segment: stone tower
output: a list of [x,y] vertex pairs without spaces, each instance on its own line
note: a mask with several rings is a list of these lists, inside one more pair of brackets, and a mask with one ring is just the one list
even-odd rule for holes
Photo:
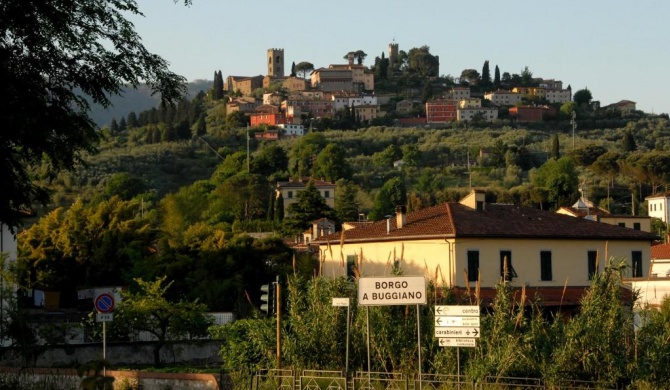
[[394,64],[397,62],[398,58],[399,47],[397,43],[394,42],[389,44],[388,53],[389,64]]
[[267,50],[267,67],[268,71],[267,75],[271,77],[284,77],[284,49],[273,48]]

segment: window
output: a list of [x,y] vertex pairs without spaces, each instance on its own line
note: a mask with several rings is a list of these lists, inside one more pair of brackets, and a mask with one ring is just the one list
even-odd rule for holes
[[327,190],[325,191],[324,192],[324,198],[329,198],[329,191]]
[[476,210],[478,211],[482,211],[484,208],[484,202],[482,201],[476,201]]
[[637,223],[633,223],[633,229],[636,230],[641,230],[641,226],[640,223],[636,222]]
[[511,281],[513,278],[518,276],[515,271],[512,265],[512,255],[511,251],[500,251],[500,275],[507,281]]
[[541,251],[540,253],[541,281],[550,281],[553,279],[552,272],[552,251]]
[[618,225],[620,227],[626,227],[624,222],[619,222]]
[[288,191],[287,196],[288,199],[292,199],[293,197],[293,193],[292,191]]
[[479,272],[479,251],[467,251],[467,261],[468,281],[470,282],[477,281]]
[[347,260],[346,269],[346,275],[348,279],[352,280],[354,277],[354,272],[356,268],[356,264],[357,256],[355,255],[348,255],[346,259]]
[[633,277],[641,277],[643,276],[642,267],[642,252],[640,251],[632,251],[631,257],[632,261],[632,267]]
[[597,251],[588,251],[587,255],[588,261],[588,279],[591,280],[597,271],[596,267],[597,263]]

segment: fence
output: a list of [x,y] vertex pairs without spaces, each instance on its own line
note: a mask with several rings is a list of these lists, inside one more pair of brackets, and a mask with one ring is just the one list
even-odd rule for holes
[[587,389],[616,390],[617,387],[591,381],[565,380],[555,384],[550,384],[539,378],[504,377],[488,376],[477,382],[463,376],[440,374],[422,374],[418,376],[414,376],[410,381],[404,373],[395,373],[356,371],[350,378],[342,371],[305,370],[299,375],[289,369],[282,370],[261,370],[255,373],[251,380],[251,390],[533,390],[537,389],[548,390],[568,390]]

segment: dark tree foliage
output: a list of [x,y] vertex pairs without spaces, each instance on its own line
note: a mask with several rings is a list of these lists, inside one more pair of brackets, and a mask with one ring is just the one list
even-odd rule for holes
[[580,107],[588,107],[590,104],[592,99],[592,95],[588,88],[584,88],[575,92],[573,96],[573,101]]
[[215,71],[214,76],[214,78],[212,90],[212,99],[215,100],[220,100],[222,99],[224,94],[223,92],[223,88],[224,86],[222,74],[220,70],[219,71]]
[[124,15],[140,15],[136,2],[128,0],[73,0],[65,2],[37,1],[0,1],[0,78],[3,82],[3,92],[0,98],[0,113],[5,131],[0,134],[0,189],[0,221],[12,227],[18,226],[22,215],[36,203],[46,203],[49,198],[47,190],[34,181],[31,172],[34,167],[42,165],[52,174],[62,170],[70,170],[81,161],[83,152],[95,152],[99,134],[89,115],[89,101],[107,107],[110,103],[109,96],[120,93],[127,84],[136,87],[143,81],[165,101],[173,101],[184,93],[184,79],[168,70],[166,61],[148,51],[143,45],[132,24]]
[[489,65],[489,61],[487,59],[484,63],[482,70],[481,79],[482,85],[485,89],[486,88],[491,85],[491,78]]
[[500,88],[501,82],[501,76],[500,71],[498,65],[496,65],[494,75],[493,85],[496,90]]
[[632,152],[636,150],[637,150],[637,144],[633,135],[631,131],[627,130],[624,134],[624,135],[621,142],[622,150],[625,152]]
[[336,212],[329,206],[316,188],[312,180],[310,180],[303,191],[300,191],[297,195],[297,202],[292,204],[288,207],[289,217],[284,220],[287,227],[292,230],[303,231],[308,228],[313,221],[322,218],[327,218],[333,220],[337,220]]
[[292,62],[290,77],[296,77],[297,75],[296,70],[296,66],[295,62]]
[[554,133],[552,137],[552,139],[551,158],[555,159],[559,159],[560,157],[560,146],[558,133]]
[[134,128],[139,126],[137,115],[134,111],[131,111],[127,116],[127,120],[126,120],[128,128]]

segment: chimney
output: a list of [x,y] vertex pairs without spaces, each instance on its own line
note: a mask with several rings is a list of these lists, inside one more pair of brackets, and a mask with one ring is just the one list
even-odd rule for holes
[[406,206],[404,205],[398,205],[400,206],[396,206],[396,225],[397,229],[402,229],[406,222]]
[[354,54],[355,53],[351,52],[349,53],[348,54],[348,65],[353,65],[354,63]]

